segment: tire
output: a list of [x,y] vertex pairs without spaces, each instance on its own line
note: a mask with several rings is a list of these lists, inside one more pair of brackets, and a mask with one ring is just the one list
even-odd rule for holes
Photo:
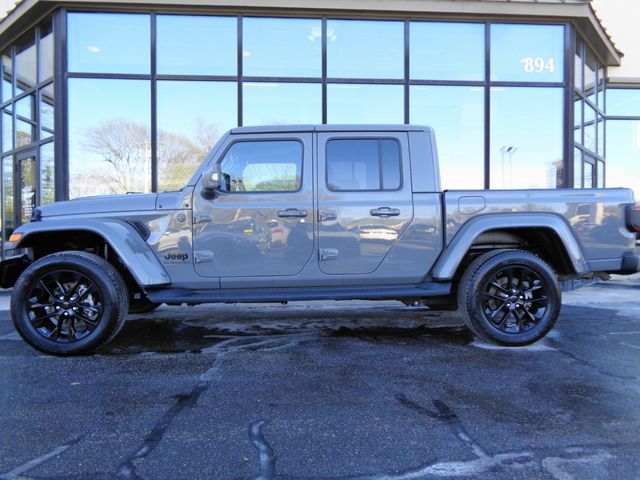
[[161,304],[151,302],[143,295],[140,299],[129,299],[129,306],[128,310],[129,314],[142,314],[149,313],[157,309]]
[[561,293],[556,275],[552,268],[537,256],[529,252],[520,250],[497,250],[482,255],[473,261],[462,276],[458,289],[458,305],[467,325],[479,338],[492,343],[508,346],[521,346],[533,343],[544,337],[554,325],[560,313],[561,301]]
[[123,326],[128,308],[128,296],[125,284],[119,272],[110,264],[100,257],[86,252],[66,251],[46,256],[36,261],[23,272],[16,282],[11,299],[11,314],[14,325],[21,337],[35,349],[48,354],[66,356],[90,353],[112,340]]

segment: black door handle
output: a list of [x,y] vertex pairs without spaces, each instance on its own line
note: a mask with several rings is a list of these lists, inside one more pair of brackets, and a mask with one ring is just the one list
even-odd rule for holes
[[301,210],[293,208],[288,208],[290,209],[280,210],[278,212],[278,217],[285,218],[300,218],[307,217],[309,213],[305,210]]
[[387,207],[381,207],[374,209],[370,210],[370,215],[373,216],[387,217],[400,215],[400,210],[398,209]]

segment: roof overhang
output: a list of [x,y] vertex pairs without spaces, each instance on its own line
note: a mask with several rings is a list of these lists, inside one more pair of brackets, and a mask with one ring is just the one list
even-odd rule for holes
[[513,18],[546,21],[571,21],[607,65],[620,66],[622,54],[616,47],[598,18],[588,0],[534,0],[530,1],[490,0],[185,0],[178,2],[174,0],[115,0],[105,1],[69,0],[62,2],[47,0],[22,0],[0,23],[0,44],[4,44],[44,12],[60,5],[70,8],[77,7],[102,9],[109,8],[122,9],[152,7],[156,9],[192,9],[196,10],[213,9],[221,11],[253,11],[257,13],[278,11],[305,15],[327,13],[336,15],[401,16],[462,18]]

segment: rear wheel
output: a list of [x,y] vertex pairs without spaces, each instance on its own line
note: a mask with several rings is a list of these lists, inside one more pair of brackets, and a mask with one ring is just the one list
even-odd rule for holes
[[128,297],[122,277],[113,266],[100,257],[84,252],[69,251],[57,253],[41,258],[26,269],[19,278],[14,287],[11,300],[11,313],[14,326],[24,340],[38,350],[55,355],[71,355],[91,352],[110,341],[119,331],[124,323],[128,306]]
[[508,346],[518,346],[530,344],[544,337],[554,325],[559,315],[561,303],[561,293],[555,273],[547,263],[532,253],[519,250],[499,250],[482,255],[473,261],[464,274],[460,282],[458,292],[458,304],[469,328],[479,337],[487,341]]

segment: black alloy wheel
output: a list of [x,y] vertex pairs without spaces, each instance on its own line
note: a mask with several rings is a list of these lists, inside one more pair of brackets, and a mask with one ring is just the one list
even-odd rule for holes
[[561,294],[556,274],[548,264],[535,254],[520,250],[496,250],[482,255],[473,261],[462,276],[458,288],[458,305],[468,327],[480,338],[486,341],[508,346],[518,346],[530,344],[544,337],[554,325],[559,315],[561,303]]
[[95,330],[102,318],[103,309],[101,296],[99,291],[88,277],[76,271],[68,270],[54,270],[44,275],[40,279],[30,290],[26,306],[28,318],[35,331],[50,341],[65,343],[75,342],[85,337]]
[[23,339],[33,347],[45,353],[56,355],[71,355],[91,352],[109,342],[123,326],[128,309],[128,296],[124,281],[118,271],[101,257],[87,252],[68,251],[49,255],[37,260],[22,273],[14,286],[11,299],[11,316],[16,329]]
[[525,266],[512,266],[497,271],[484,285],[482,298],[484,315],[489,319],[491,325],[499,331],[516,334],[529,330],[537,325],[543,318],[549,302],[549,290],[543,279],[533,270]]

